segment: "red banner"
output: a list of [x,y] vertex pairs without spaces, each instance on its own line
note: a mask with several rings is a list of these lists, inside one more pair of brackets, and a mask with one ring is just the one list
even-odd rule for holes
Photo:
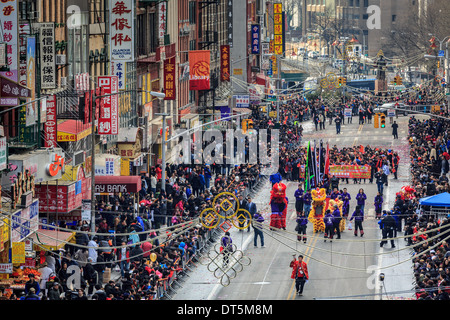
[[339,178],[352,178],[356,179],[360,178],[365,179],[370,179],[371,173],[371,166],[349,165],[330,165],[329,170],[330,177],[331,176],[335,176]]
[[98,133],[108,135],[117,135],[119,127],[118,122],[118,115],[119,117],[118,108],[118,95],[113,93],[118,93],[119,87],[118,80],[118,76],[98,76],[98,87],[103,88],[105,96],[100,98],[101,100],[100,109],[100,116],[98,120]]
[[47,107],[46,116],[46,121],[44,125],[45,144],[45,148],[56,147],[57,135],[57,126],[56,99],[55,95],[51,95],[47,97],[46,109]]
[[224,81],[229,82],[230,80],[230,46],[228,45],[221,45],[220,50],[220,60],[221,58],[220,65],[221,65],[220,69],[220,73],[221,81]]
[[176,98],[175,74],[175,57],[172,57],[165,60],[164,61],[164,87],[165,99],[163,100],[175,100]]
[[189,51],[189,64],[190,68],[189,77],[189,90],[210,90],[210,50],[197,50],[195,51]]

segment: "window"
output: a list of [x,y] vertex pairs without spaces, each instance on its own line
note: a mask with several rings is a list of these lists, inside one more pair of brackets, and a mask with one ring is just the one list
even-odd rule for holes
[[396,20],[396,15],[392,15],[392,22],[395,22]]

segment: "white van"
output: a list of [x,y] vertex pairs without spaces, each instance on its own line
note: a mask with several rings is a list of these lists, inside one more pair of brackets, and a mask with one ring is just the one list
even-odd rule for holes
[[383,113],[387,115],[388,111],[388,110],[392,109],[395,110],[396,108],[401,109],[396,112],[399,114],[403,113],[404,116],[408,115],[408,111],[404,111],[404,109],[409,109],[409,106],[403,103],[398,103],[398,107],[397,105],[396,107],[397,103],[395,102],[391,103],[387,103],[377,107],[374,109],[374,113]]

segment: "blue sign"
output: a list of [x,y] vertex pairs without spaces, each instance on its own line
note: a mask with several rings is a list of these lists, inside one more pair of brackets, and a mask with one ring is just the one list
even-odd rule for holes
[[445,51],[444,50],[440,50],[438,56],[440,57],[444,57],[445,55]]
[[252,54],[260,54],[260,27],[258,24],[254,24],[253,26],[252,24],[251,35],[251,42]]

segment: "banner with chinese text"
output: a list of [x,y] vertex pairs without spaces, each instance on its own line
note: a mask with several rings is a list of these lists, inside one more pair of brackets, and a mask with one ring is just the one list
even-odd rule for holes
[[47,117],[44,126],[45,147],[47,148],[56,147],[57,133],[57,128],[56,105],[56,95],[51,95],[47,97],[46,108],[46,113]]
[[110,57],[111,61],[117,60],[128,61],[134,61],[134,43],[133,39],[134,35],[134,0],[109,0],[110,15],[109,18],[109,33]]
[[100,98],[101,99],[100,108],[100,112],[98,122],[98,134],[111,135],[117,135],[119,130],[118,119],[118,95],[115,93],[118,93],[118,80],[117,76],[99,76],[98,78],[97,87],[102,88],[105,96]]
[[189,76],[189,90],[210,90],[210,50],[196,50],[194,51],[189,51],[189,63],[190,67]]
[[331,176],[335,176],[339,178],[352,178],[356,179],[360,178],[365,179],[370,179],[371,173],[371,166],[349,165],[330,165],[329,168],[329,175]]
[[220,73],[221,81],[225,81],[228,82],[230,81],[230,46],[228,45],[221,45],[220,48]]
[[164,61],[164,90],[165,96],[164,100],[175,100],[176,98],[176,92],[175,71],[176,66],[175,63],[175,57],[172,57],[165,60]]
[[282,3],[275,3],[273,4],[274,18],[274,53],[278,55],[282,55],[283,53],[283,40],[284,42],[283,35],[283,12]]

